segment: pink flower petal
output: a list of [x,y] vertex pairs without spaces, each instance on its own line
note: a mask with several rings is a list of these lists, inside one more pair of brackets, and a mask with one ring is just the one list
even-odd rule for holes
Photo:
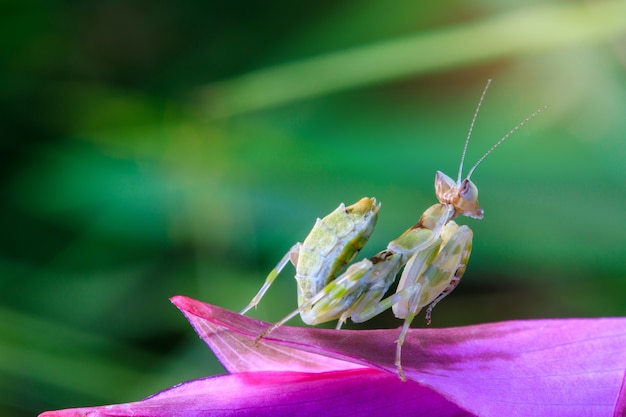
[[[445,329],[411,329],[403,349],[403,365],[408,378],[431,388],[463,409],[480,416],[604,416],[619,415],[624,406],[623,384],[626,367],[626,318],[604,318],[600,319],[578,319],[514,321]],[[270,363],[282,355],[293,355],[296,369],[304,370],[322,355],[341,361],[323,365],[347,369],[342,361],[379,369],[395,374],[394,359],[397,330],[359,331],[338,331],[309,328],[282,327],[267,336],[262,343]],[[172,299],[198,330],[206,321],[218,332],[232,333],[237,341],[231,353],[226,343],[220,346],[218,356],[232,372],[239,372],[238,364],[245,364],[242,369],[264,369],[263,359],[254,356],[249,344],[245,350],[240,347],[244,338],[254,338],[267,328],[268,324],[181,296]],[[199,333],[212,348],[216,344],[216,338]],[[276,357],[268,346],[272,344],[291,350],[280,350]],[[306,357],[296,351],[310,352],[316,356]]]
[[626,416],[626,373],[625,371],[620,391],[616,409],[615,410],[614,417],[622,417]]
[[404,383],[392,375],[378,371],[365,369],[356,369],[343,371],[319,373],[269,372],[240,373],[191,381],[176,386],[138,402],[116,405],[55,411],[43,413],[38,417],[155,417],[286,416],[318,417],[323,416],[365,416],[404,417],[408,416],[471,417],[468,413],[429,389],[414,382]]
[[[318,372],[362,368],[363,365],[333,359],[327,356],[318,355],[305,351],[283,346],[263,340],[255,343],[255,336],[267,327],[267,323],[229,312],[187,297],[180,296],[172,298],[172,302],[182,311],[200,337],[205,341],[227,370],[232,373],[239,372],[268,371]],[[214,316],[219,316],[223,311],[235,316],[228,318],[230,325],[226,328],[217,320],[210,320]],[[237,329],[248,329],[243,332]]]

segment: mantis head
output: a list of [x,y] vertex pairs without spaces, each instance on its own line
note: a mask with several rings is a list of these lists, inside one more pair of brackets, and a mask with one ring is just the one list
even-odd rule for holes
[[536,115],[548,107],[544,105],[534,112],[512,129],[500,139],[486,152],[477,161],[470,169],[465,179],[461,180],[464,162],[468,144],[479,110],[491,81],[489,79],[484,89],[472,119],[463,150],[459,167],[458,176],[456,181],[440,171],[436,172],[435,185],[436,195],[439,201],[443,204],[452,204],[455,210],[455,217],[462,215],[482,220],[484,212],[478,202],[478,190],[476,186],[470,179],[474,171],[484,159],[489,154],[510,136]]
[[484,212],[480,206],[478,200],[478,190],[475,184],[468,178],[464,179],[459,183],[455,181],[441,171],[437,171],[435,179],[435,187],[436,195],[439,201],[444,204],[452,204],[455,209],[456,216],[462,215],[482,220]]

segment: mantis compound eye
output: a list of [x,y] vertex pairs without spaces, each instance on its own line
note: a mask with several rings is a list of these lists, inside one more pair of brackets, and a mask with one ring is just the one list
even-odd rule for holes
[[473,202],[477,201],[478,197],[478,191],[476,186],[469,179],[465,179],[462,183],[459,192],[460,198],[469,202]]

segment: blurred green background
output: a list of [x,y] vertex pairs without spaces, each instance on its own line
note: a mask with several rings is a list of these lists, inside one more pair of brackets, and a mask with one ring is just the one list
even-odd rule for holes
[[[486,159],[474,175],[486,216],[483,221],[460,219],[474,230],[474,251],[461,286],[434,311],[433,326],[451,326],[511,319],[625,315],[626,99],[626,1],[325,1],[50,1],[6,2],[0,21],[2,144],[0,299],[0,416],[33,416],[42,410],[132,401],[187,379],[224,372],[167,297],[180,294],[239,311],[256,292],[268,272],[293,243],[304,238],[318,216],[368,195],[383,202],[377,229],[362,255],[370,257],[413,223],[434,200],[433,180],[436,169],[455,177],[463,144],[476,103],[488,78],[494,79],[479,116],[468,152],[468,167],[501,136],[544,103],[551,106]],[[296,307],[293,269],[289,266],[252,316],[274,322]],[[395,327],[401,324],[388,313],[368,323],[372,328]],[[422,315],[413,325],[424,326]]]

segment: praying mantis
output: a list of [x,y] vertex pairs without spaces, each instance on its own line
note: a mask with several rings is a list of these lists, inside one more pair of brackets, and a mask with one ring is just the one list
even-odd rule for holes
[[[482,155],[463,178],[463,165],[468,145],[477,116],[491,81],[489,80],[483,91],[473,116],[463,150],[456,181],[440,171],[435,175],[435,192],[438,202],[424,212],[417,223],[388,244],[387,248],[370,258],[358,261],[339,274],[342,269],[351,262],[367,242],[373,232],[380,207],[375,198],[363,198],[351,206],[341,205],[325,217],[317,220],[312,230],[303,242],[295,244],[268,275],[262,287],[240,314],[244,314],[257,305],[289,261],[295,266],[298,292],[298,308],[259,335],[257,341],[266,336],[298,314],[306,324],[314,325],[338,319],[337,330],[349,318],[356,323],[364,322],[391,308],[396,318],[405,319],[396,342],[395,366],[400,379],[406,380],[402,365],[402,347],[413,319],[427,305],[426,320],[429,325],[433,308],[458,285],[466,269],[472,248],[473,233],[467,225],[459,226],[453,219],[460,216],[482,219],[484,213],[478,202],[478,188],[469,178],[484,158],[526,123],[548,106],[539,108],[507,133]],[[402,269],[395,294],[384,297]]]

